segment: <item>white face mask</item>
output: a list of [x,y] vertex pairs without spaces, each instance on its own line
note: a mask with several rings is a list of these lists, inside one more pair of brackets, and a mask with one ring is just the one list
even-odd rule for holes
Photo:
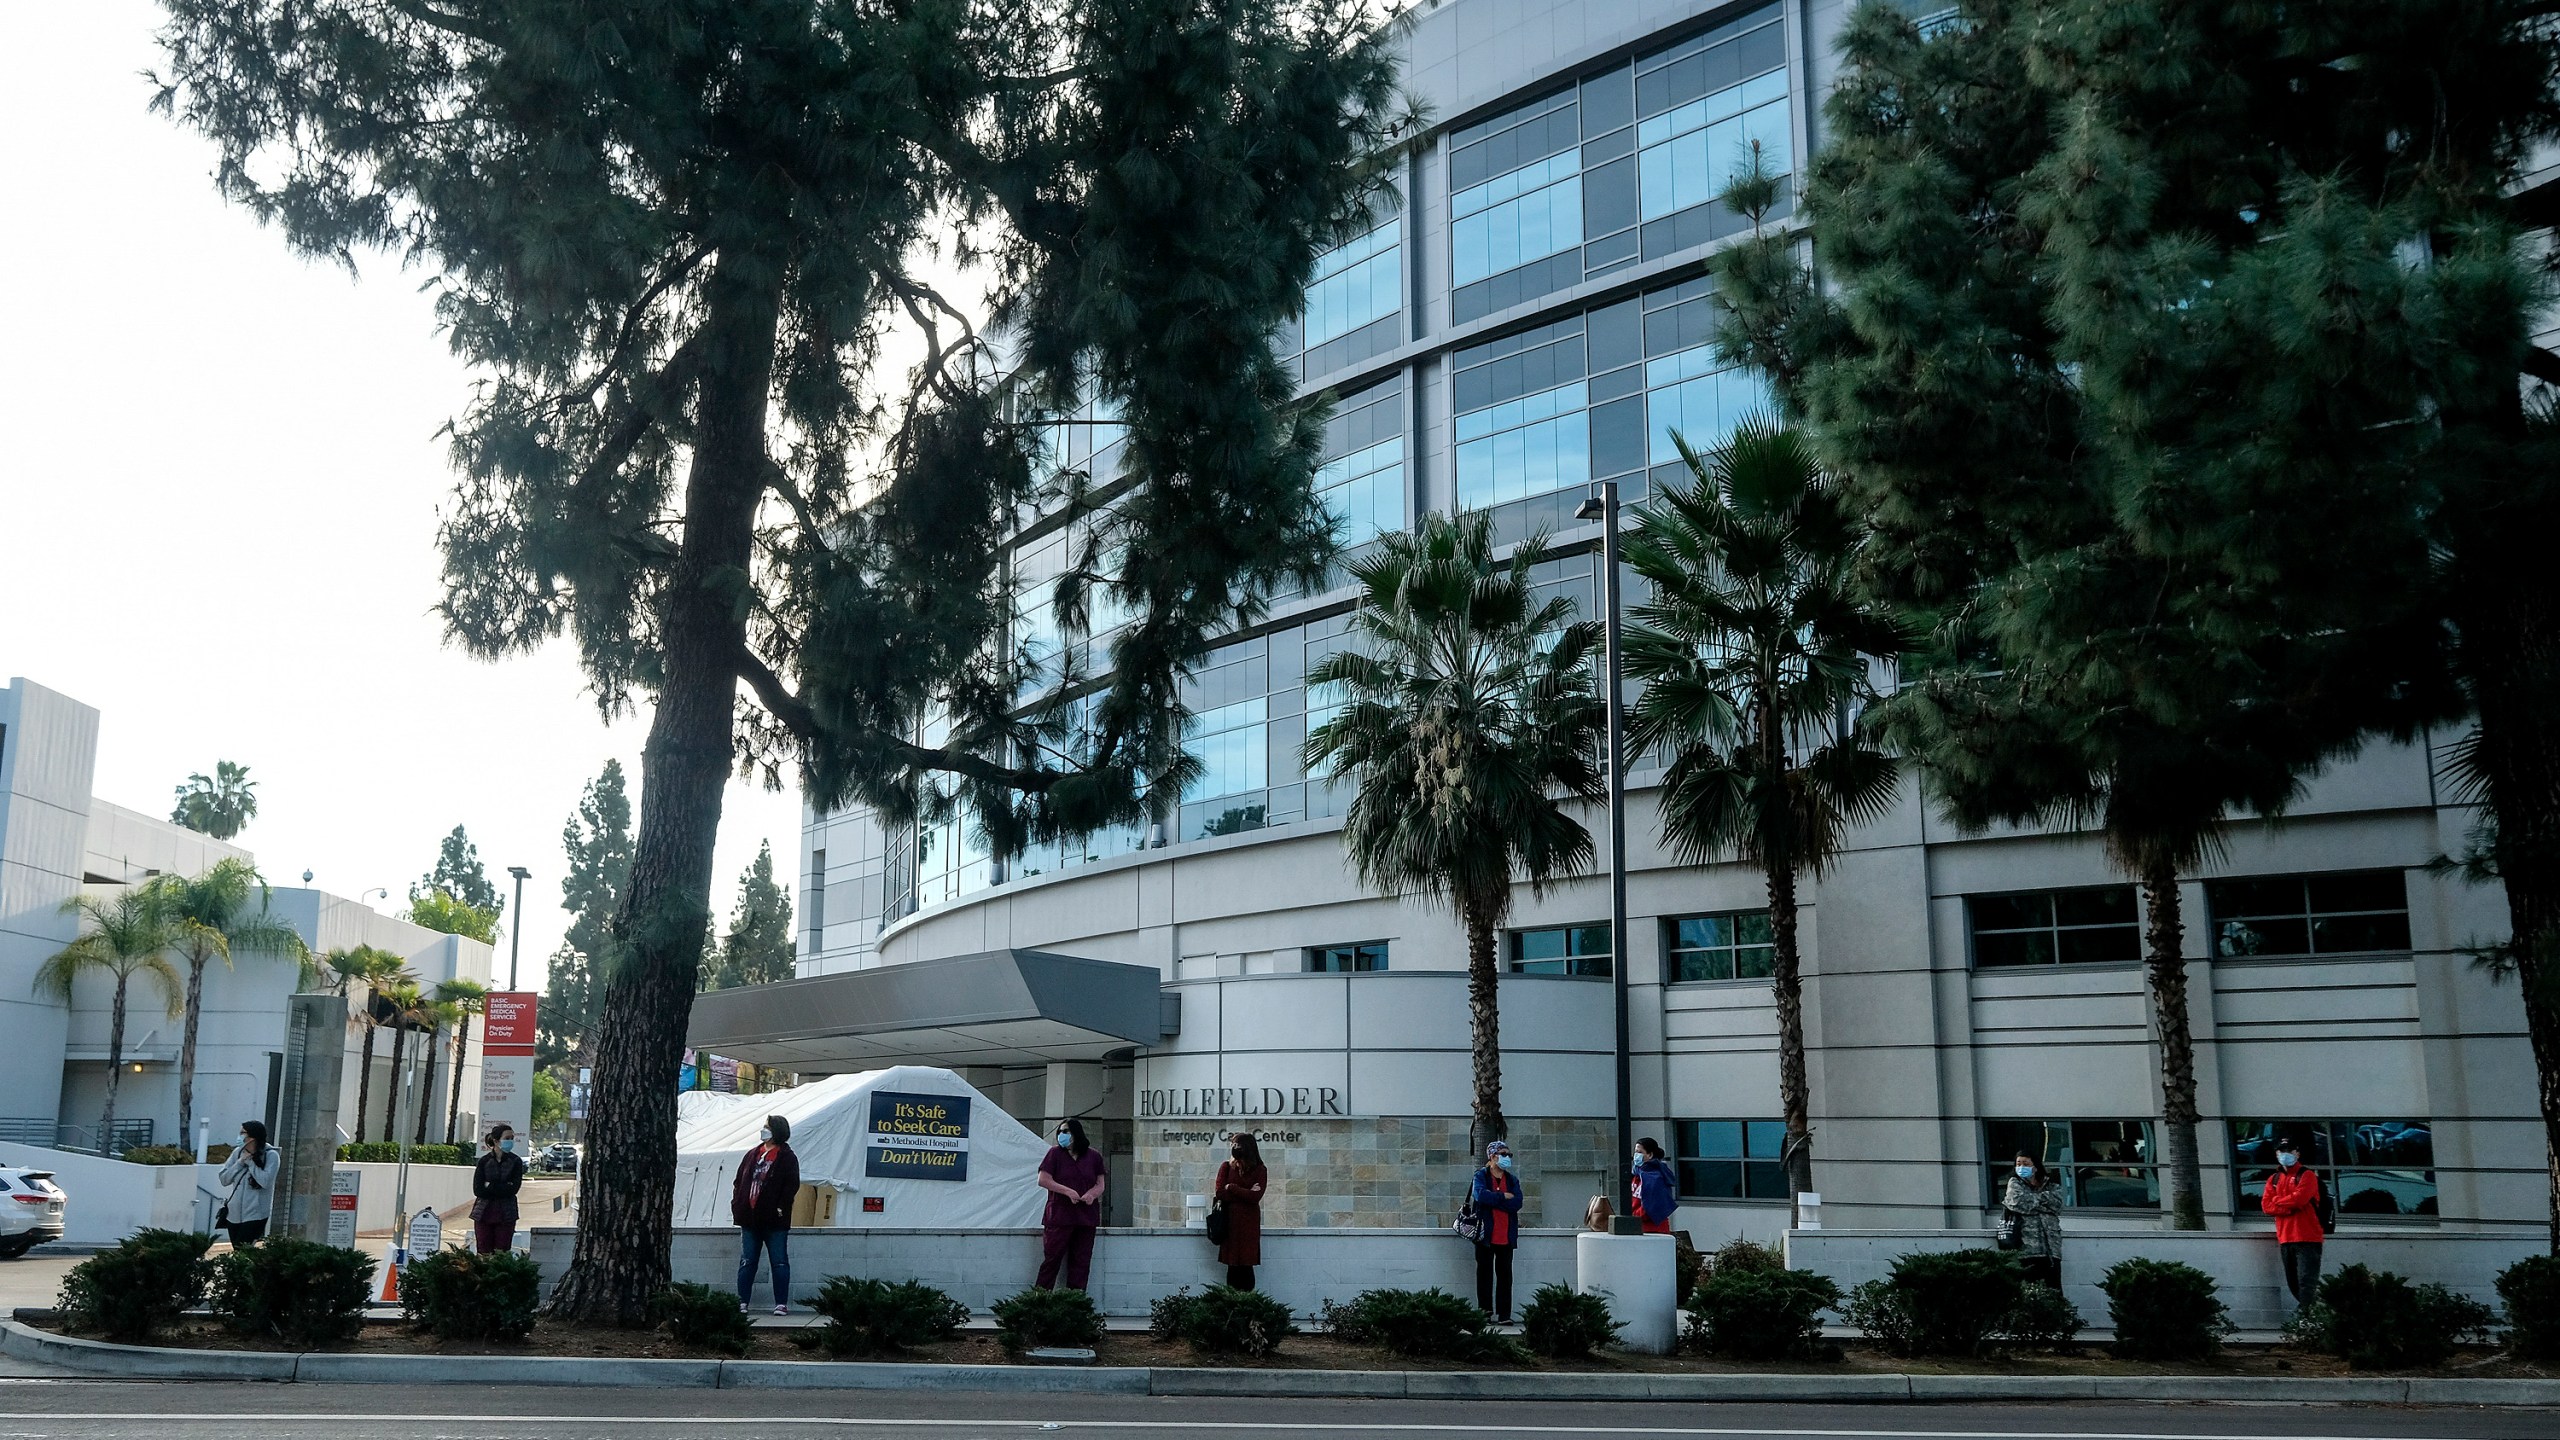
[[760,1130],[760,1140],[766,1142],[770,1142],[774,1139],[772,1130],[768,1127]]

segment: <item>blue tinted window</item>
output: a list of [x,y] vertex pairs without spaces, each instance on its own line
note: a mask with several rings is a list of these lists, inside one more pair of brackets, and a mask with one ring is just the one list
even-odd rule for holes
[[1309,350],[1399,310],[1401,293],[1401,220],[1391,217],[1365,235],[1319,257],[1307,295],[1303,339]]

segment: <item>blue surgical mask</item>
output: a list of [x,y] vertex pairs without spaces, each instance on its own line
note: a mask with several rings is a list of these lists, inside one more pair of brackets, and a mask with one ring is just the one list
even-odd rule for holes
[[516,1147],[516,1141],[511,1137],[500,1139],[498,1148],[503,1153],[513,1153]]
[[1495,1164],[1505,1171],[1513,1170],[1513,1160],[1510,1155],[1505,1154],[1496,1157]]
[[2299,1161],[2299,1152],[2284,1151],[2276,1153],[2280,1166],[2289,1168],[2295,1166]]
[[2015,1167],[2015,1173],[2019,1179],[2032,1181],[2035,1177],[2034,1167],[2022,1165]]
[[1072,1132],[1062,1130],[1056,1133],[1055,1139],[1058,1146],[1063,1147],[1069,1147],[1072,1143]]

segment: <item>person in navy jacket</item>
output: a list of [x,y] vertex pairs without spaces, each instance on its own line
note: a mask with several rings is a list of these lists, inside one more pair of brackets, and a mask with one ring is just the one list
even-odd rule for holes
[[1658,1142],[1650,1137],[1638,1139],[1630,1176],[1631,1214],[1641,1219],[1643,1232],[1647,1234],[1671,1234],[1670,1216],[1678,1207],[1676,1173]]
[[1475,1208],[1484,1221],[1484,1235],[1475,1243],[1478,1307],[1493,1314],[1499,1324],[1512,1320],[1513,1288],[1513,1261],[1519,1238],[1519,1217],[1524,1195],[1523,1183],[1515,1172],[1510,1146],[1497,1139],[1486,1146],[1486,1163],[1473,1176],[1471,1195]]

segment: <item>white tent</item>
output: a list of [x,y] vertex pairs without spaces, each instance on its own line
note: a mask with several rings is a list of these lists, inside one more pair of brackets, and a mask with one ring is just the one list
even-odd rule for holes
[[740,1158],[756,1144],[768,1114],[786,1118],[805,1186],[833,1192],[831,1227],[1006,1228],[1037,1226],[1046,1199],[1033,1178],[1048,1145],[949,1069],[901,1066],[831,1077],[787,1090],[738,1098],[737,1104],[680,1106],[674,1222],[679,1227],[729,1227],[732,1183]]

